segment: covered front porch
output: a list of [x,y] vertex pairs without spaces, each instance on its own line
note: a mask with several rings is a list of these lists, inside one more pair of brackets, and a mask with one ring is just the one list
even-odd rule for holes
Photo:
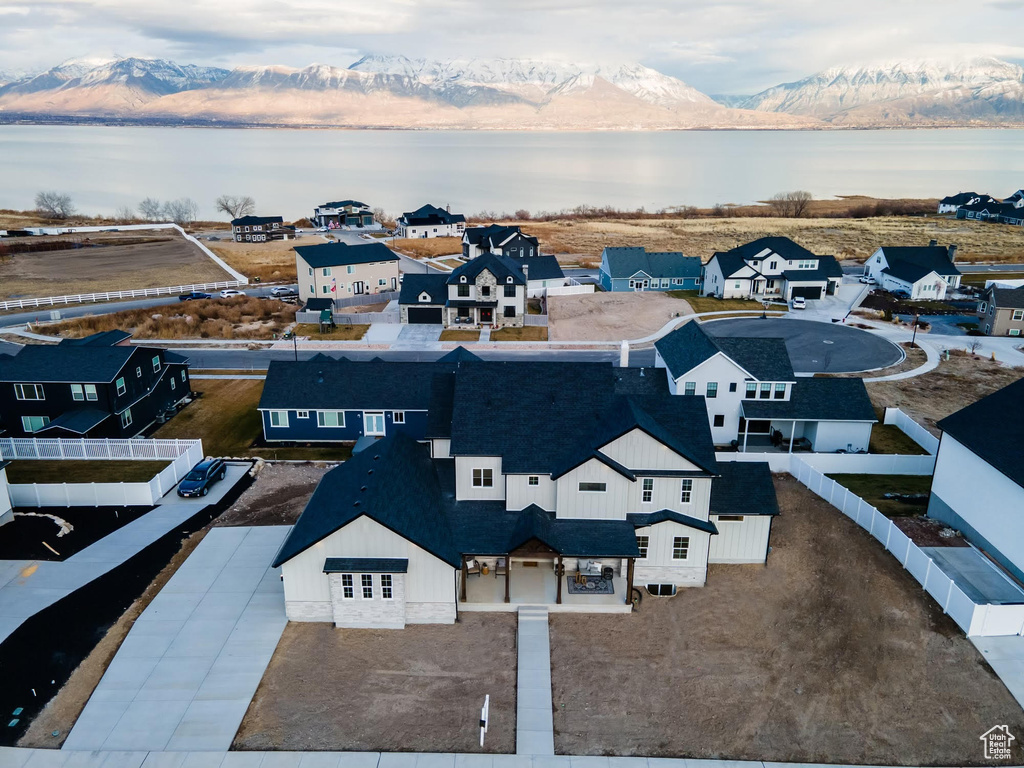
[[790,453],[813,450],[813,443],[805,434],[806,421],[794,419],[750,419],[741,418],[739,433],[735,447],[738,452],[761,452]]
[[497,302],[477,302],[469,301],[461,302],[451,301],[447,309],[448,317],[448,326],[453,327],[472,327],[495,326],[500,324]]

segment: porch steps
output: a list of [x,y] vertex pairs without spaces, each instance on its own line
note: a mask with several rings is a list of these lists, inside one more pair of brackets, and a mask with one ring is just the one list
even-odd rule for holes
[[548,612],[547,607],[524,605],[518,609],[517,650],[518,654],[517,689],[516,755],[554,755]]

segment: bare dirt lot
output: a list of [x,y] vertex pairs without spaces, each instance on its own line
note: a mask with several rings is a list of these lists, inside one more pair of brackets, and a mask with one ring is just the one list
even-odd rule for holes
[[38,238],[39,241],[73,239],[84,247],[53,251],[21,254],[0,259],[0,299],[27,298],[171,286],[224,281],[234,279],[199,249],[176,234],[151,235],[137,232],[100,233],[62,238]]
[[1022,710],[970,642],[924,591],[870,535],[790,478],[776,480],[782,515],[774,522],[768,566],[710,566],[706,588],[682,590],[675,598],[646,597],[636,614],[623,616],[578,616],[554,614],[551,619],[552,673],[556,753],[564,754],[607,754],[896,765],[983,764],[978,737],[994,723],[1007,723],[1014,733],[1024,728]]
[[[296,281],[296,265],[294,247],[319,245],[328,242],[323,236],[311,234],[304,234],[292,240],[280,240],[263,243],[237,243],[229,239],[206,243],[209,248],[232,267],[251,278],[258,277],[264,282]],[[226,237],[230,238],[230,234],[226,233]]]
[[686,301],[670,297],[662,293],[653,291],[641,293],[615,293],[603,292],[570,296],[554,296],[549,299],[549,340],[556,341],[610,340],[634,339],[653,333],[678,314],[688,314],[693,311]]
[[[413,625],[401,630],[340,630],[327,623],[289,623],[236,736],[233,749],[336,750],[511,753],[515,750],[516,666],[515,635],[516,617],[511,614],[464,614],[456,625]],[[485,692],[491,695],[490,723],[485,750],[479,749],[479,714]]]
[[215,526],[291,525],[295,523],[322,477],[331,468],[325,464],[267,464],[262,467],[253,484],[243,492],[239,499],[214,522]]

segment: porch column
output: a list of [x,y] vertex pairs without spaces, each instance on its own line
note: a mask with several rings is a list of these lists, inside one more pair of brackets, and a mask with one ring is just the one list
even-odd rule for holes
[[506,571],[505,588],[504,603],[510,603],[510,584],[511,562],[511,558],[506,555]]
[[789,444],[789,453],[792,453],[794,444],[795,436],[795,430],[796,420],[793,419],[791,429],[791,436]]
[[562,583],[563,579],[562,576],[563,560],[562,555],[559,555],[557,560],[556,573],[557,584],[556,597],[556,604],[561,604],[562,600]]
[[461,557],[462,563],[461,571],[462,575],[462,578],[460,590],[461,596],[460,598],[462,602],[467,602],[467,591],[468,569],[465,555]]
[[749,419],[745,418],[744,421],[743,444],[743,451],[741,452],[747,453],[747,440],[749,432]]
[[627,579],[626,598],[625,602],[631,602],[634,580],[634,570],[635,558],[631,557],[628,558],[627,573]]

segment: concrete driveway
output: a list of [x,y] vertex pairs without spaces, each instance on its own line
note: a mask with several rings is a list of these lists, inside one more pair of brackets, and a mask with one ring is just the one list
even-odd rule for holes
[[444,327],[440,325],[417,325],[402,325],[400,333],[391,348],[395,350],[403,349],[410,350],[422,349],[424,350],[439,349],[440,336]]

